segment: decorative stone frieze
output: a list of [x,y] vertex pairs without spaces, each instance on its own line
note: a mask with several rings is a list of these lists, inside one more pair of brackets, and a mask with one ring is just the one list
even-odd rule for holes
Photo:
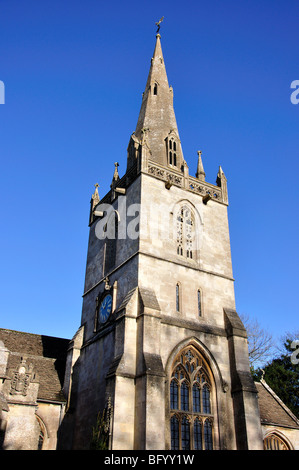
[[[186,185],[186,189],[194,193],[196,193],[204,197],[209,195],[209,198],[219,202],[225,203],[226,202],[223,197],[221,188],[208,183],[204,181],[199,181],[199,180],[188,175],[188,184]],[[166,182],[169,182],[173,185],[180,187],[184,187],[184,176],[180,176],[175,172],[157,165],[158,164],[148,163],[148,174]]]

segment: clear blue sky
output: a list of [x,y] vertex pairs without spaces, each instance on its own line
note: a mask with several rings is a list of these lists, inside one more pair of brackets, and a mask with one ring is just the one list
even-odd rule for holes
[[1,213],[0,327],[69,338],[73,336],[80,324],[88,235],[89,200],[97,181],[100,185],[100,197],[108,191],[116,160],[120,163],[119,171],[122,176],[126,165],[126,150],[130,135],[135,128],[155,42],[155,21],[165,16],[161,29],[162,45],[169,81],[174,89],[174,104],[184,155],[192,175],[196,172],[197,150],[202,150],[207,182],[215,183],[218,167],[222,166],[228,180],[230,229],[237,309],[240,314],[249,314],[277,338],[286,331],[298,330],[298,240],[299,106],[290,103],[291,81],[299,79],[298,53],[299,35],[299,3],[295,0],[208,0],[165,1],[41,0],[0,0],[0,79],[5,83],[5,105],[0,105]]

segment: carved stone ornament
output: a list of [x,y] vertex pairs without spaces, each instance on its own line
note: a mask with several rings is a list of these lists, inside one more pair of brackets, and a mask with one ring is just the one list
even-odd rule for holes
[[104,279],[105,285],[105,290],[110,290],[111,288],[110,282],[108,276]]
[[31,380],[33,368],[33,364],[26,364],[26,360],[22,358],[18,369],[14,371],[11,383],[11,387],[10,394],[13,395],[20,395],[27,396],[27,390]]
[[[208,183],[204,181],[199,181],[195,178],[189,177],[189,181],[187,189],[204,197],[208,196],[208,198],[213,200],[227,202],[223,198],[221,188],[215,186]],[[153,176],[166,182],[168,190],[172,185],[183,187],[183,177],[174,172],[165,169],[153,164],[149,163],[148,168],[148,173]]]

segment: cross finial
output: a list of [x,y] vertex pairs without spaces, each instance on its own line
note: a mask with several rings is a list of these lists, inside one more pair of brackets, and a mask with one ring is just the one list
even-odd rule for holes
[[156,33],[159,33],[160,27],[161,24],[164,18],[164,15],[159,21],[155,23],[157,27],[157,29]]

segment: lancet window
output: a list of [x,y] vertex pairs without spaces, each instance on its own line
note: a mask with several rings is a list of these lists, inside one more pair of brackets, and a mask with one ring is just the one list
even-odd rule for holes
[[197,298],[198,312],[198,316],[201,317],[202,315],[202,294],[200,289],[198,289],[197,294]]
[[187,205],[183,205],[180,209],[177,214],[176,222],[177,224],[177,254],[185,257],[190,259],[194,259],[194,240],[195,236],[194,223],[194,217],[192,211]]
[[178,160],[177,159],[177,142],[173,139],[175,138],[172,138],[168,140],[168,159],[169,165],[177,167]]
[[211,400],[212,386],[212,380],[206,363],[203,358],[193,346],[188,346],[181,352],[177,356],[174,361],[170,381],[170,424],[171,446],[171,450],[213,450],[214,417]]
[[179,312],[180,310],[180,285],[178,282],[176,285],[176,311]]

